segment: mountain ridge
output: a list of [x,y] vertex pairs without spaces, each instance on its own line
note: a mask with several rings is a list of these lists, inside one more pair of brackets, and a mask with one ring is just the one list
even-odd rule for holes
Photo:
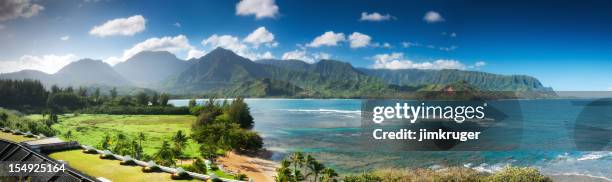
[[[33,71],[24,71],[7,74],[0,74],[0,78],[13,79],[30,77],[57,83],[67,81],[76,84],[88,84],[130,86],[139,86],[177,94],[206,94],[215,93],[221,95],[226,94],[263,97],[268,96],[330,97],[358,97],[374,94],[384,95],[390,93],[421,88],[437,88],[444,85],[463,81],[479,89],[493,91],[552,91],[552,89],[544,86],[537,78],[525,75],[502,75],[477,71],[457,70],[431,70],[409,69],[396,70],[384,69],[373,69],[353,67],[350,63],[336,60],[324,59],[311,64],[300,60],[285,60],[269,59],[252,61],[226,49],[218,48],[199,58],[187,61],[181,60],[171,53],[162,51],[153,52],[147,51],[139,53],[127,60],[112,67],[106,63],[85,59],[72,63],[50,76]],[[105,77],[93,79],[88,77],[74,80],[73,76],[65,76],[67,71],[71,72],[86,73],[90,75],[98,72]],[[90,71],[83,71],[73,67],[83,60],[91,62],[91,66],[84,66]],[[426,85],[439,85],[435,87],[426,87]],[[159,74],[155,74],[161,71],[167,71]]]

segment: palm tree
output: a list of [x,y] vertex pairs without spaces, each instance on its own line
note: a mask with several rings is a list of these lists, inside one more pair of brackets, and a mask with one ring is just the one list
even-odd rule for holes
[[323,175],[321,179],[321,182],[334,182],[337,180],[334,178],[338,177],[338,175],[333,169],[329,168],[325,168],[322,172]]
[[301,152],[296,152],[289,158],[291,159],[291,163],[293,163],[293,176],[297,179],[301,178],[301,175],[299,169],[298,171],[298,167],[302,167],[305,161],[304,160],[303,153]]
[[291,164],[291,162],[287,160],[283,159],[280,163],[281,164],[280,168],[277,169],[277,174],[275,177],[275,181],[278,182],[286,182],[293,181],[292,178],[293,178],[290,170],[289,167]]
[[318,177],[319,179],[319,175],[325,168],[325,166],[321,163],[319,162],[310,155],[308,155],[306,161],[307,168],[310,170],[310,174],[309,172],[308,175],[314,175],[314,182],[317,182]]
[[155,155],[154,157],[157,163],[161,165],[168,166],[174,165],[175,164],[174,159],[174,155],[170,148],[170,147],[167,141],[163,141],[162,145],[160,149]]
[[[182,130],[179,130],[173,137],[172,139],[174,143],[174,150],[175,156],[180,157],[182,153],[182,151],[185,147],[186,143],[188,139],[186,135],[184,134],[183,134]],[[182,165],[182,160],[181,163]]]

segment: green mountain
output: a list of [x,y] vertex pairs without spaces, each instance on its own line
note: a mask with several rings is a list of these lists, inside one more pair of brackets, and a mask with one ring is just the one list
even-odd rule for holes
[[171,53],[166,51],[143,51],[133,56],[124,62],[116,64],[113,68],[122,76],[133,83],[139,86],[147,86],[158,83],[165,80],[170,76],[177,74],[188,68],[191,64],[190,62],[181,60]]
[[53,76],[57,82],[58,85],[65,86],[82,86],[98,84],[100,85],[119,86],[129,86],[133,84],[131,83],[120,75],[109,65],[99,60],[86,59],[82,59],[71,63],[61,69],[56,73]]
[[349,63],[333,60],[322,60],[311,64],[298,60],[276,60],[272,59],[252,61],[223,48],[217,48],[201,58],[184,61],[167,52],[141,52],[125,62],[118,64],[113,68],[101,61],[86,59],[71,63],[52,76],[41,72],[28,70],[0,75],[0,79],[23,79],[27,78],[41,80],[45,85],[56,84],[63,86],[98,86],[134,88],[140,86],[174,94],[196,95],[211,94],[226,96],[269,97],[334,97],[339,98],[396,96],[415,91],[432,91],[445,90],[451,86],[455,89],[474,87],[479,90],[492,91],[542,91],[551,92],[552,88],[544,87],[536,78],[522,75],[500,75],[482,72],[457,70],[431,70],[409,69],[398,70],[355,68]]
[[548,91],[553,89],[545,87],[534,77],[522,75],[501,75],[489,73],[473,71],[453,70],[433,70],[411,69],[394,70],[382,69],[359,69],[364,73],[370,76],[381,78],[389,84],[400,85],[417,85],[440,84],[444,85],[460,81],[464,81],[482,90],[497,91]]
[[20,70],[22,71],[14,72],[10,73],[0,74],[0,79],[4,79],[21,80],[25,79],[38,80],[46,86],[51,86],[46,84],[51,84],[56,83],[54,76],[37,70]]

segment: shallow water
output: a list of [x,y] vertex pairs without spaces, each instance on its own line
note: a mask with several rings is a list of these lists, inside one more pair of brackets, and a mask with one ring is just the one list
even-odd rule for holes
[[[246,99],[255,120],[254,130],[258,131],[264,138],[265,147],[275,152],[274,159],[279,161],[287,152],[300,151],[311,153],[326,164],[344,172],[359,172],[370,169],[388,167],[400,168],[409,167],[425,167],[436,168],[448,166],[464,166],[483,171],[496,171],[507,165],[536,167],[546,174],[569,174],[601,177],[608,180],[612,179],[612,143],[603,144],[606,151],[577,151],[574,143],[577,130],[574,123],[580,117],[602,118],[602,116],[585,115],[584,106],[576,102],[589,102],[593,100],[569,100],[565,99],[543,100],[519,100],[520,109],[516,109],[508,115],[522,115],[522,135],[519,148],[509,151],[401,151],[373,148],[365,149],[360,137],[361,125],[361,100],[344,99]],[[173,100],[169,102],[180,107],[188,104],[188,100]],[[612,131],[608,120],[607,124],[596,126]],[[601,112],[608,119],[611,112]]]

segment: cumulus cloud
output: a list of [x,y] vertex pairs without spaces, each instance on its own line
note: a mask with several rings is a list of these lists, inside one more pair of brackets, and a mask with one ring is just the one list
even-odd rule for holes
[[389,20],[393,18],[394,17],[389,14],[387,14],[383,15],[377,12],[372,12],[374,13],[369,14],[366,12],[362,12],[361,15],[360,21],[384,21]]
[[305,62],[309,63],[313,63],[317,61],[317,60],[326,59],[330,59],[332,55],[325,53],[315,53],[311,54],[306,51],[307,50],[292,50],[294,51],[285,52],[282,57],[283,60],[292,60],[292,59],[305,61]]
[[66,41],[70,39],[70,37],[71,36],[67,35],[59,38],[61,39],[59,40]]
[[192,49],[188,51],[188,54],[187,59],[191,59],[193,58],[197,59],[205,55],[206,53],[203,51],[196,49]]
[[248,48],[248,46],[240,41],[238,37],[233,36],[229,35],[221,35],[213,34],[213,35],[202,41],[201,44],[206,46],[215,47],[220,47],[231,50],[237,53],[246,51]]
[[486,62],[482,61],[479,61],[475,63],[474,66],[477,67],[481,67],[486,65]]
[[331,46],[336,46],[341,42],[346,41],[346,37],[344,33],[336,33],[332,31],[328,31],[323,34],[317,37],[311,42],[306,46],[311,47]]
[[264,27],[259,27],[254,31],[247,36],[243,41],[251,44],[256,48],[257,48],[262,44],[263,44],[269,47],[275,47],[279,44],[274,40],[274,36],[275,35],[270,32]]
[[37,15],[40,11],[44,10],[44,7],[38,4],[31,3],[30,0],[3,0],[1,1],[0,2],[0,21],[5,21],[20,18],[28,18]]
[[462,70],[466,68],[466,66],[458,61],[454,60],[439,59],[434,61],[415,62],[411,60],[405,59],[403,53],[393,53],[389,54],[379,54],[374,56],[373,58],[375,62],[372,66],[375,69],[437,69],[435,70],[444,69],[460,69]]
[[352,48],[358,48],[365,47],[369,45],[371,40],[371,37],[365,34],[360,33],[358,32],[354,32],[349,36],[350,46]]
[[253,50],[258,48],[262,44],[266,45],[269,47],[274,47],[278,44],[274,40],[274,35],[266,30],[265,27],[259,27],[241,41],[237,36],[227,35],[220,35],[214,34],[207,38],[202,40],[201,44],[205,46],[209,46],[211,48],[221,47],[232,51],[239,55],[247,58],[252,60],[263,59],[269,59],[274,58],[271,52],[258,53]]
[[236,14],[244,16],[255,15],[256,19],[269,18],[275,18],[279,13],[279,8],[276,4],[274,0],[241,0],[236,6]]
[[65,66],[72,62],[77,60],[77,57],[73,54],[58,55],[52,54],[48,54],[50,55],[36,56],[30,55],[26,55],[22,56],[19,60],[13,61],[0,61],[0,73],[5,73],[18,71],[26,69],[40,70],[46,73],[52,74],[56,72]]
[[95,26],[90,30],[89,34],[100,37],[115,36],[119,35],[126,36],[131,36],[137,33],[141,32],[145,30],[145,25],[146,19],[141,15],[136,15],[126,18],[119,18],[108,21],[101,25]]
[[433,11],[429,11],[424,15],[423,20],[426,21],[428,23],[432,23],[443,22],[444,20],[444,18],[437,12]]
[[166,51],[174,53],[181,51],[185,51],[193,49],[188,40],[186,36],[182,35],[177,35],[179,36],[171,37],[169,36],[158,38],[157,37],[148,39],[135,45],[131,48],[124,51],[123,56],[124,60],[129,58],[138,53],[144,51]]

